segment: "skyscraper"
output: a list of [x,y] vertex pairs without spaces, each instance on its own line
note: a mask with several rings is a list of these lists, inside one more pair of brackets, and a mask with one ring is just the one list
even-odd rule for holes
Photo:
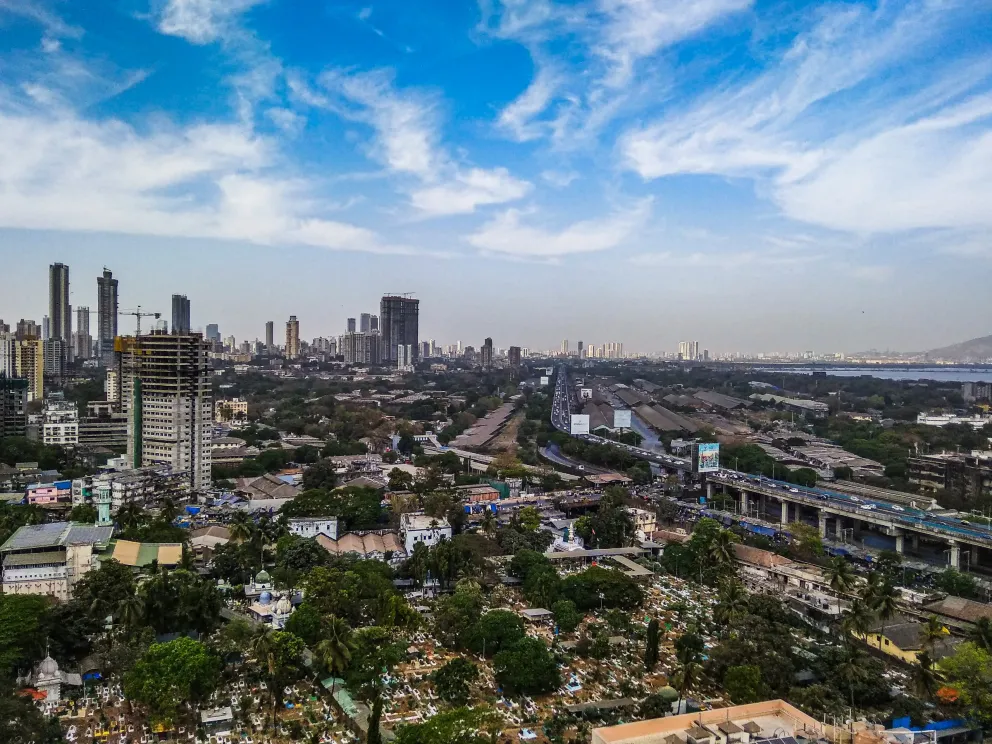
[[205,330],[205,339],[213,343],[218,343],[221,341],[221,337],[218,324],[207,324]]
[[286,337],[285,356],[289,359],[295,359],[299,357],[300,353],[299,328],[299,322],[296,316],[292,315],[286,325]]
[[492,367],[493,357],[493,343],[491,338],[487,337],[484,342],[481,348],[481,367],[488,369]]
[[401,296],[383,296],[380,305],[381,334],[382,338],[382,364],[395,365],[398,357],[397,345],[408,345],[414,348],[411,363],[417,363],[419,356],[419,300]]
[[193,490],[205,490],[211,484],[211,435],[213,411],[208,353],[209,343],[197,334],[174,334],[155,331],[138,337],[123,337],[120,342],[121,409],[128,414],[128,458],[134,467],[162,464],[170,465],[174,472],[187,472]]
[[377,366],[381,363],[381,352],[380,335],[373,333],[363,333],[354,332],[345,334],[340,337],[340,347],[337,352],[342,355],[346,364]]
[[577,356],[580,360],[583,358],[584,346],[583,341],[577,341]]
[[519,367],[521,363],[521,347],[515,346],[510,346],[508,350],[508,362],[511,367]]
[[357,330],[356,323],[356,319],[352,317],[353,318],[347,318],[346,329],[346,333],[355,333]]
[[188,335],[190,332],[190,302],[185,295],[172,294],[172,333],[182,335]]
[[265,325],[265,340],[266,350],[271,353],[274,348],[274,321],[267,321]]
[[97,330],[98,352],[101,359],[107,364],[112,359],[114,351],[114,341],[118,331],[118,281],[112,277],[112,272],[104,268],[102,276],[97,278],[98,286],[98,326]]
[[360,332],[365,333],[371,332],[371,314],[367,313],[361,313],[360,316],[360,325],[359,323]]
[[61,262],[50,265],[49,315],[50,321],[50,338],[64,340],[67,350],[72,341],[72,327],[71,308],[69,302],[69,267]]
[[16,376],[28,380],[28,401],[43,400],[44,396],[44,342],[38,338],[28,338],[17,343],[15,364],[16,368]]
[[561,354],[567,356],[569,352],[569,343],[567,339],[564,339],[561,344]]
[[76,330],[74,348],[76,358],[83,359],[90,359],[92,350],[92,337],[90,334],[90,312],[89,307],[82,306],[77,308]]
[[379,332],[379,316],[375,315],[370,315],[370,332]]

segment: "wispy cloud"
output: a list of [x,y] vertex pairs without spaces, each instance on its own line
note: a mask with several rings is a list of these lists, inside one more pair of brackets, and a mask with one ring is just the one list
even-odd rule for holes
[[60,38],[79,38],[83,36],[83,29],[79,27],[68,23],[58,14],[53,11],[48,4],[40,0],[0,0],[0,19],[5,15],[19,16],[38,23],[45,29],[48,40],[53,42]]
[[379,70],[362,73],[333,70],[322,74],[319,79],[322,90],[313,92],[298,78],[292,83],[300,98],[310,104],[331,110],[348,119],[368,124],[375,133],[368,153],[392,172],[401,176],[410,176],[420,182],[415,186],[401,186],[410,197],[410,204],[422,216],[431,217],[473,213],[478,207],[520,200],[530,192],[533,184],[515,177],[504,167],[484,168],[468,166],[454,159],[442,143],[441,103],[437,95],[427,91],[397,89],[391,71]]
[[651,200],[645,199],[631,207],[617,211],[604,218],[575,222],[562,227],[541,226],[533,224],[533,215],[516,209],[507,210],[490,221],[468,237],[468,242],[480,250],[496,254],[525,258],[551,258],[569,255],[603,251],[617,247],[632,237],[645,222],[651,212]]
[[267,0],[167,0],[159,16],[158,28],[162,33],[180,37],[194,44],[207,44],[217,41],[234,30],[236,22],[241,15]]
[[731,82],[688,105],[671,106],[669,113],[648,126],[631,129],[619,141],[625,164],[647,180],[682,174],[710,174],[753,179],[788,217],[836,229],[867,232],[992,223],[992,214],[985,206],[992,198],[992,102],[987,91],[992,64],[962,64],[955,59],[932,63],[930,84],[919,86],[918,69],[908,62],[924,58],[961,19],[963,4],[920,1],[870,7],[849,5],[824,9],[813,29],[798,36],[784,54],[749,83]]

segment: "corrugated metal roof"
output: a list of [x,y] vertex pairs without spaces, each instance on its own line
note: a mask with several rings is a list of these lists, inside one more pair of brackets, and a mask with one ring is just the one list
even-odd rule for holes
[[55,563],[64,563],[66,559],[65,553],[61,551],[46,551],[37,553],[29,553],[11,554],[4,557],[3,562],[4,567],[11,567],[37,565]]
[[64,522],[22,526],[0,548],[2,552],[60,546],[106,543],[113,534],[113,527]]

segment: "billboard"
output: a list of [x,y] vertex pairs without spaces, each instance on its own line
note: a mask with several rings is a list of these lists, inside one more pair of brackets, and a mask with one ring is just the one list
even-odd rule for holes
[[720,470],[719,459],[719,443],[701,443],[696,446],[695,471],[699,473],[716,472]]
[[549,377],[547,376],[541,376],[540,379],[540,385],[543,386],[548,386],[549,384]]
[[614,412],[614,428],[620,428],[631,429],[631,411],[628,409],[616,409]]
[[570,421],[570,432],[572,435],[589,434],[590,430],[590,416],[587,414],[571,414]]

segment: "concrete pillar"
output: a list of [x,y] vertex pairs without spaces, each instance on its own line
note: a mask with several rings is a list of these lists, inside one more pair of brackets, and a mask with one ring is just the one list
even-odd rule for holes
[[979,556],[979,550],[978,546],[970,546],[970,550],[969,567],[968,565],[969,570],[973,570],[978,564]]
[[706,490],[707,502],[709,502],[713,500],[715,490],[713,482],[707,480],[706,486]]
[[904,542],[905,538],[903,532],[898,532],[895,536],[895,551],[900,554],[904,554]]
[[741,513],[745,516],[749,516],[750,512],[750,501],[748,492],[742,488],[741,493]]
[[781,504],[781,524],[785,525],[789,524],[789,505],[788,501],[783,500]]
[[821,510],[819,513],[819,529],[821,538],[827,538],[827,513]]
[[953,540],[949,541],[950,549],[949,553],[950,561],[950,566],[955,569],[960,569],[960,544]]
[[913,551],[919,551],[919,535],[916,533],[910,533],[910,541],[911,547]]

